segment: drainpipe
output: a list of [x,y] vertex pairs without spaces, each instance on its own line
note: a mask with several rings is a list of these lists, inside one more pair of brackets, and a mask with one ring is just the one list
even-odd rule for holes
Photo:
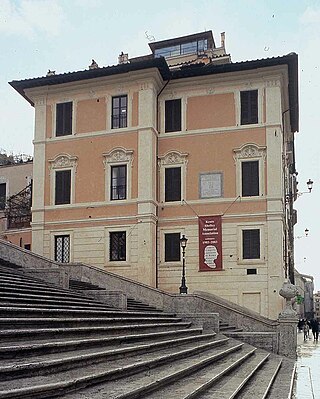
[[[157,205],[156,210],[156,214],[157,218],[156,225],[156,277],[156,288],[158,288],[158,235],[158,221],[159,213],[158,209],[159,207]],[[159,124],[160,126],[159,117],[159,97],[170,81],[170,78],[163,86],[157,95],[156,104],[156,128],[158,135],[159,136]],[[157,202],[159,202],[159,194],[160,190],[159,183],[158,165],[156,165],[156,176],[157,180],[156,193]],[[156,151],[156,162],[158,161],[159,147],[159,138],[158,136],[157,138]]]

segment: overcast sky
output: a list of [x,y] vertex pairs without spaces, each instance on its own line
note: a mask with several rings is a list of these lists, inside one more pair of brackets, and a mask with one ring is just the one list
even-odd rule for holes
[[[299,54],[300,90],[300,131],[296,136],[296,156],[300,192],[306,191],[306,181],[310,178],[315,182],[312,194],[304,194],[297,200],[298,222],[295,229],[296,243],[296,267],[302,273],[314,275],[316,282],[316,289],[320,291],[320,264],[318,248],[320,236],[320,218],[318,212],[320,201],[320,172],[319,168],[320,142],[320,103],[319,99],[320,83],[320,0],[309,1],[299,0],[172,0],[152,1],[67,0],[0,0],[0,148],[8,152],[32,154],[33,125],[34,109],[8,85],[8,81],[44,76],[49,68],[59,73],[86,69],[94,57],[100,66],[115,65],[120,51],[128,52],[130,57],[149,53],[148,41],[154,37],[156,41],[211,29],[214,33],[216,44],[220,46],[220,32],[226,31],[226,46],[233,62],[284,55],[294,51]],[[309,237],[304,237],[304,229],[309,228]]]

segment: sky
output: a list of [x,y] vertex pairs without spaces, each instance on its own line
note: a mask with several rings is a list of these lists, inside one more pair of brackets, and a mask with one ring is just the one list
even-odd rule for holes
[[[320,262],[317,247],[320,243],[320,218],[318,212],[320,201],[320,104],[319,100],[320,80],[320,0],[185,0],[137,1],[123,0],[118,2],[106,0],[0,0],[0,149],[16,154],[21,153],[33,155],[34,108],[8,85],[8,81],[44,76],[49,69],[61,73],[87,69],[93,58],[101,66],[117,64],[118,55],[122,51],[132,57],[149,53],[148,42],[153,38],[157,41],[207,30],[213,30],[216,46],[220,46],[220,32],[226,32],[226,48],[233,62],[284,55],[295,51],[299,56],[300,129],[296,136],[296,163],[300,192],[307,191],[306,182],[310,178],[315,182],[311,194],[302,194],[294,204],[298,212],[298,222],[295,228],[295,251],[296,267],[300,273],[314,276],[316,290],[320,290]],[[307,238],[303,232],[306,228],[310,231]]]

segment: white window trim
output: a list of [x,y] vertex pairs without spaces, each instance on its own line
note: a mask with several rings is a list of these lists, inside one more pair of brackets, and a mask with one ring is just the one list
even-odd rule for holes
[[[105,201],[109,203],[123,203],[127,202],[131,199],[132,183],[132,177],[133,155],[133,150],[129,150],[122,147],[116,147],[107,153],[103,153],[104,160],[103,160],[105,171]],[[111,182],[111,166],[120,166],[125,164],[127,168],[126,179],[126,199],[111,200],[111,194],[110,190]]]
[[187,172],[188,154],[179,152],[180,151],[172,150],[167,152],[164,156],[159,156],[160,180],[160,188],[161,186],[160,195],[160,202],[168,204],[176,204],[180,201],[175,201],[165,202],[165,170],[168,168],[172,168],[181,167],[181,203],[186,197],[186,182]]
[[[75,178],[78,160],[78,157],[70,155],[66,153],[62,153],[57,155],[54,159],[50,160],[49,161],[50,184],[51,192],[50,201],[51,205],[59,207],[63,206],[67,206],[75,203]],[[70,204],[66,204],[56,205],[55,202],[56,178],[56,171],[64,171],[66,170],[71,170],[71,179],[70,200]]]
[[[266,150],[266,146],[260,146],[256,144],[252,143],[248,143],[238,148],[234,149],[234,159],[236,166],[236,195],[246,199],[253,199],[265,196],[265,170]],[[259,165],[259,195],[250,197],[245,196],[244,198],[242,195],[242,161],[258,161]]]
[[170,229],[166,228],[160,230],[160,267],[178,267],[180,270],[182,263],[182,252],[180,247],[180,261],[172,261],[166,262],[165,259],[165,234],[169,234],[178,233],[180,234],[180,238],[184,233],[185,235],[185,230],[186,229],[182,228],[175,227]]
[[[252,267],[253,266],[257,264],[262,264],[266,262],[265,255],[265,237],[264,224],[247,224],[245,225],[239,225],[238,228],[238,252],[237,263]],[[242,235],[243,230],[260,230],[260,258],[258,259],[243,259],[243,245],[242,241],[243,233]]]
[[[56,139],[64,139],[68,137],[73,136],[75,135],[76,119],[77,115],[76,113],[77,103],[76,101],[72,99],[66,98],[66,99],[59,101],[55,102],[53,107],[52,108],[52,137]],[[72,130],[70,135],[68,135],[56,136],[56,123],[57,105],[59,104],[66,103],[68,102],[72,102]]]
[[[247,86],[249,87],[244,87],[240,89],[235,92],[236,104],[236,122],[237,126],[241,126],[249,128],[253,126],[253,127],[263,123],[263,106],[264,92],[263,88],[259,87],[251,86]],[[242,125],[241,122],[241,97],[240,93],[243,91],[252,91],[254,90],[258,90],[258,123],[252,124],[246,124]]]
[[[108,267],[127,267],[131,266],[131,242],[130,238],[131,236],[131,232],[135,225],[120,225],[118,226],[110,227],[106,227],[105,230],[105,265]],[[126,234],[126,260],[124,261],[111,261],[110,258],[110,233],[112,233],[113,232],[125,232]]]
[[70,229],[71,230],[65,229],[67,230],[51,230],[50,233],[50,251],[51,259],[54,260],[55,258],[55,237],[58,236],[65,235],[69,235],[70,239],[70,248],[69,259],[69,263],[72,263],[74,260],[73,248],[74,236],[74,231]]
[[[119,87],[118,90],[115,90],[106,94],[106,111],[107,109],[106,116],[106,130],[111,132],[115,132],[124,131],[132,127],[131,120],[132,122],[132,110],[133,94],[132,94],[128,92],[124,92],[122,87]],[[127,127],[123,128],[112,128],[112,98],[114,97],[118,97],[120,96],[127,96]]]

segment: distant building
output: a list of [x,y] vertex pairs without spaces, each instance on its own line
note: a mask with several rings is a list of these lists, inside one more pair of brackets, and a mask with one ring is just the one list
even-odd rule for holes
[[179,292],[182,266],[180,239],[183,234],[188,238],[186,250],[186,276],[189,292],[200,290],[214,293],[271,318],[276,318],[283,307],[283,300],[278,293],[286,277],[294,281],[293,228],[296,219],[293,204],[296,197],[296,174],[294,158],[294,134],[298,129],[298,56],[293,53],[280,57],[232,63],[225,49],[225,35],[221,34],[221,44],[218,48],[210,31],[149,44],[152,53],[131,59],[121,52],[118,65],[100,68],[94,60],[87,70],[16,81],[10,83],[35,109],[34,166],[34,190],[32,214],[33,251],[61,262],[85,262],[170,292]]
[[299,293],[296,299],[296,310],[300,318],[306,318],[310,320],[314,317],[314,278],[311,276],[299,273],[296,269],[295,271],[295,285],[297,286]]
[[320,291],[319,291],[314,294],[314,317],[318,319],[320,322]]
[[31,191],[33,171],[33,162],[31,160],[18,162],[4,162],[0,166],[0,238],[5,239],[24,248],[31,249]]

